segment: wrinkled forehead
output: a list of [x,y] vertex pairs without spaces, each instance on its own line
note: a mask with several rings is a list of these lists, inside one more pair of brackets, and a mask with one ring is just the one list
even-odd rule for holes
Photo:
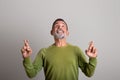
[[67,30],[68,30],[68,27],[65,21],[59,20],[57,21],[56,21],[53,23],[52,30],[55,26],[60,25],[65,25]]
[[55,22],[54,26],[57,25],[61,24],[66,26],[66,23],[63,21],[59,21]]

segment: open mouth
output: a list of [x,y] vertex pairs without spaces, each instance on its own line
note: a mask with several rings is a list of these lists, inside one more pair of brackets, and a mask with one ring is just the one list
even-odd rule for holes
[[55,31],[59,34],[63,34],[65,32],[62,30],[57,29],[59,30]]
[[55,30],[55,35],[54,33],[55,38],[59,39],[63,39],[65,36],[64,31],[60,29],[59,28],[56,32]]

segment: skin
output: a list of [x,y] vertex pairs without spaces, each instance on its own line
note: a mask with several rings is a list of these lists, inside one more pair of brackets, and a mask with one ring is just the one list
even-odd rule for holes
[[[57,21],[52,30],[51,31],[51,35],[52,35],[59,29],[61,29],[67,37],[69,34],[68,30],[67,29],[66,24],[62,21]],[[66,37],[62,39],[58,39],[54,38],[55,43],[53,44],[56,45],[58,47],[66,46],[67,45],[66,38]]]
[[[51,31],[51,35],[52,35],[59,29],[61,29],[66,36],[70,35],[69,34],[69,33],[67,29],[66,24],[62,21],[57,21]],[[97,56],[97,50],[94,45],[92,40],[89,44],[88,49],[85,50],[86,55],[90,58],[96,58]],[[23,57],[24,58],[30,57],[31,53],[32,55],[32,50],[29,44],[28,40],[24,40],[24,45],[22,49],[21,50]],[[66,37],[62,39],[56,39],[54,36],[54,41],[55,41],[54,45],[58,47],[66,46],[67,45],[66,38]]]

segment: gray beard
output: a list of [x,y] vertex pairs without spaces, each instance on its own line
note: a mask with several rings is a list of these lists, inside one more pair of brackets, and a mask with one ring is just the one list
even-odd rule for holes
[[54,36],[55,39],[62,39],[66,37],[67,36],[63,33],[55,32],[53,36]]

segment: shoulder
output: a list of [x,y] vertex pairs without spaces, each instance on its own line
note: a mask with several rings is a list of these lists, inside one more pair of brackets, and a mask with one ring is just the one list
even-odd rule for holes
[[45,48],[41,48],[38,52],[37,56],[38,55],[39,56],[43,56],[44,55],[46,51]]
[[77,45],[67,44],[73,49],[75,49],[73,50],[77,53],[82,53],[82,49],[78,46]]
[[51,47],[52,49],[52,45],[49,46],[44,48],[42,48],[39,50],[39,54],[43,54],[47,52]]

